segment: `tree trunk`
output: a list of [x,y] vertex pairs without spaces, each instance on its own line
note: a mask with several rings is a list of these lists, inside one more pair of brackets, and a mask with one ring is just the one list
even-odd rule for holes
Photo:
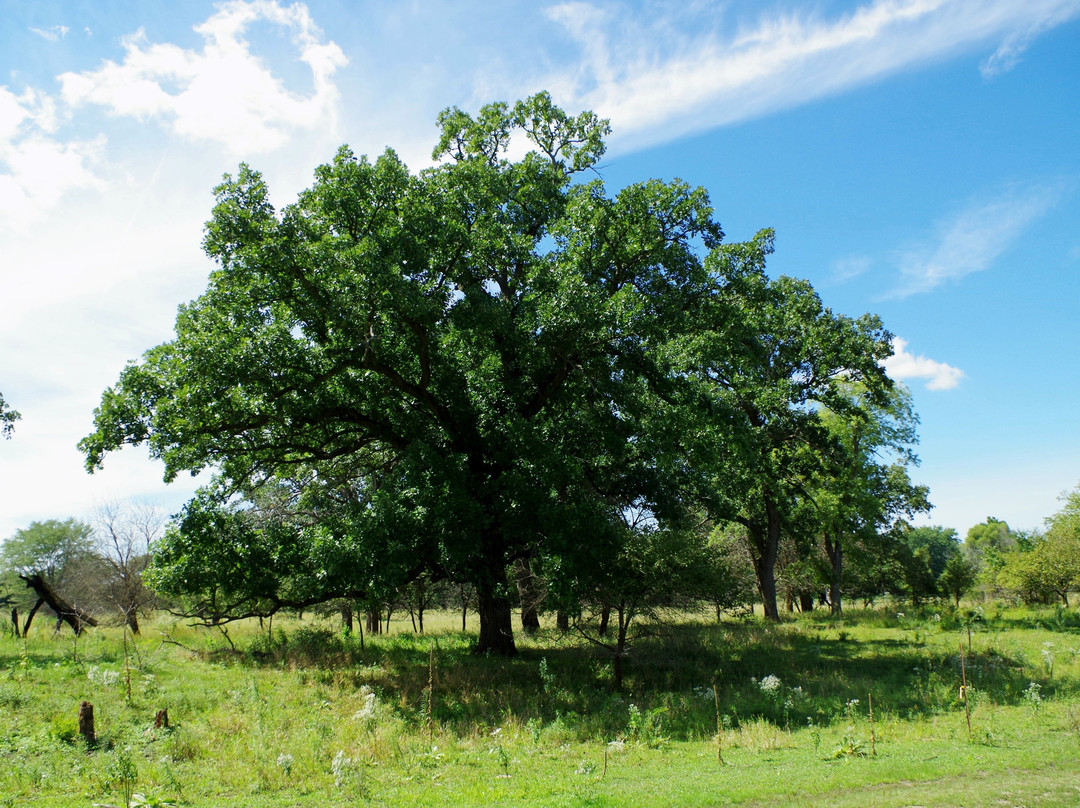
[[22,637],[27,637],[33,619],[40,607],[45,603],[44,599],[39,598],[28,614],[25,621],[22,633]]
[[614,685],[617,690],[621,690],[623,683],[623,658],[626,654],[628,630],[633,615],[631,609],[621,602],[616,608],[617,628],[616,646],[612,661]]
[[136,608],[132,607],[125,614],[125,620],[128,628],[133,635],[139,635],[140,633]]
[[807,592],[801,592],[799,595],[799,605],[801,613],[809,613],[813,611],[814,607],[814,600],[813,593]]
[[348,634],[353,633],[354,615],[352,604],[347,602],[343,602],[339,609],[342,622],[342,629]]
[[480,626],[478,641],[474,651],[477,655],[489,653],[504,656],[515,656],[517,651],[513,636],[511,603],[506,591],[506,569],[499,563],[493,563],[489,567],[486,575],[477,584],[477,609]]
[[825,540],[825,549],[830,562],[831,572],[829,590],[829,599],[832,615],[836,617],[842,617],[842,596],[841,592],[842,570],[842,544],[838,535],[834,541]]
[[540,598],[536,590],[535,576],[531,569],[528,559],[520,558],[514,564],[517,589],[521,606],[521,622],[523,631],[528,635],[534,635],[540,630],[540,623],[538,615],[538,607]]
[[746,525],[751,546],[750,553],[757,580],[765,617],[774,622],[779,622],[780,617],[777,605],[777,595],[775,575],[775,567],[778,555],[781,524],[779,511],[770,498],[765,498],[766,523],[764,531],[760,524]]
[[565,609],[559,608],[556,613],[556,625],[558,630],[563,633],[567,633],[570,628],[569,617],[568,613]]
[[57,615],[59,628],[60,621],[67,622],[71,627],[77,636],[81,634],[84,625],[96,626],[97,622],[95,618],[77,607],[70,605],[55,593],[39,572],[28,576],[23,575],[18,576],[25,582],[27,587],[34,589],[39,599],[39,604],[35,606],[35,611],[43,600]]
[[368,606],[366,620],[368,634],[377,635],[381,633],[381,610],[378,604]]
[[764,614],[767,619],[774,622],[779,622],[780,618],[777,603],[777,596],[774,572],[774,563],[770,565],[766,559],[759,563],[755,562],[755,569],[759,575],[758,587],[762,602]]
[[598,634],[602,636],[606,635],[608,628],[612,608],[609,604],[604,603],[601,608],[599,625],[598,630]]

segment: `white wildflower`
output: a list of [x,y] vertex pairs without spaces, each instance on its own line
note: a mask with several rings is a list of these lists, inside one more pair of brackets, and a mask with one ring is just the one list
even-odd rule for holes
[[286,776],[290,776],[294,759],[292,755],[287,753],[283,753],[278,756],[276,763],[282,769]]
[[781,681],[777,676],[770,674],[759,681],[758,686],[762,692],[768,695],[774,695],[778,693],[781,687]]
[[377,706],[377,695],[366,685],[361,688],[360,695],[363,702],[361,708],[354,713],[354,720],[365,721],[374,720]]
[[340,788],[348,782],[353,779],[357,772],[356,767],[356,761],[345,754],[344,750],[340,750],[333,759],[331,765],[331,770],[334,777],[335,787]]
[[105,687],[109,687],[117,683],[121,677],[119,672],[100,668],[95,665],[89,668],[87,672],[87,678],[94,683]]

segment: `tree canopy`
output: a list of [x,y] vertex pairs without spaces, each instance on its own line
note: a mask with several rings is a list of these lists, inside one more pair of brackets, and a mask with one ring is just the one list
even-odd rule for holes
[[[876,316],[867,315],[854,319],[830,311],[807,281],[784,276],[772,280],[765,274],[765,261],[773,249],[773,231],[763,230],[749,243],[719,246],[710,252],[705,265],[717,287],[702,311],[698,326],[679,341],[684,372],[699,383],[705,406],[695,406],[682,423],[693,425],[684,439],[696,444],[693,463],[701,470],[698,489],[709,511],[719,521],[733,521],[744,526],[766,616],[777,620],[775,569],[782,533],[797,533],[796,515],[807,496],[807,478],[821,472],[823,456],[840,448],[827,424],[826,413],[840,419],[858,414],[875,423],[888,403],[893,385],[881,363],[891,352],[891,336]],[[853,384],[861,389],[858,397],[851,394]]]
[[873,316],[852,320],[829,312],[806,282],[764,275],[773,235],[765,230],[749,244],[725,246],[705,190],[677,181],[646,180],[612,194],[588,173],[602,156],[608,124],[589,112],[568,116],[544,92],[516,104],[485,105],[475,117],[455,108],[442,112],[435,166],[412,174],[392,150],[371,161],[343,147],[294,203],[276,211],[262,176],[246,165],[219,185],[203,247],[218,264],[202,296],[179,309],[175,336],[128,365],[95,411],[95,430],[79,444],[91,471],[122,445],[145,443],[164,464],[166,478],[211,467],[217,476],[186,508],[174,530],[158,543],[150,575],[161,588],[192,595],[213,614],[262,613],[332,598],[367,596],[426,572],[475,585],[480,615],[479,650],[513,654],[507,565],[538,556],[568,579],[585,580],[619,558],[628,539],[621,519],[632,508],[674,531],[694,508],[745,524],[765,558],[788,511],[798,446],[815,442],[822,431],[817,409],[851,410],[836,382],[862,382],[870,399],[881,400],[891,384],[879,364],[891,351],[890,336]]

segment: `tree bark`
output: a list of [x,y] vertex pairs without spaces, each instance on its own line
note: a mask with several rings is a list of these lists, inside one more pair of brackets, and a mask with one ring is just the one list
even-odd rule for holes
[[503,656],[515,656],[517,651],[513,636],[511,603],[507,590],[506,562],[500,557],[490,557],[475,586],[477,597],[477,611],[479,619],[479,636],[474,652],[478,654],[497,654]]
[[22,637],[27,637],[33,619],[39,609],[45,602],[43,599],[39,598],[28,614],[25,621],[22,632]]
[[378,604],[374,604],[369,606],[366,619],[368,634],[377,635],[381,633],[381,610]]
[[88,745],[93,745],[96,741],[93,704],[83,700],[80,705],[78,712],[78,726],[79,732],[83,737]]
[[[96,626],[97,622],[95,618],[77,607],[70,605],[55,593],[39,572],[28,576],[23,574],[19,576],[26,584],[28,588],[32,588],[38,596],[39,601],[34,610],[35,612],[43,600],[56,614],[59,621],[67,622],[71,627],[77,636],[80,635],[85,625]],[[27,620],[27,630],[32,615]]]
[[777,605],[777,596],[775,574],[775,566],[778,555],[780,536],[780,512],[768,497],[765,502],[766,524],[763,532],[760,524],[746,525],[751,545],[750,553],[757,580],[765,617],[774,622],[779,622],[780,617]]
[[342,621],[342,627],[345,632],[349,634],[353,633],[354,614],[352,604],[348,602],[344,602],[340,607],[340,614]]
[[521,622],[523,631],[528,635],[534,635],[540,630],[540,623],[538,615],[539,596],[535,584],[535,576],[531,569],[528,559],[522,558],[515,562],[515,576],[521,611]]
[[598,634],[602,636],[606,635],[610,619],[611,611],[612,610],[610,605],[604,602],[601,609],[598,630]]
[[568,632],[570,627],[568,612],[565,609],[559,608],[556,613],[556,625],[558,630],[563,633]]

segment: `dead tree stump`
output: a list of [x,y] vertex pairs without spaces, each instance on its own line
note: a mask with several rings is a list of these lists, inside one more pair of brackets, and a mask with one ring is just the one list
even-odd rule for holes
[[79,707],[78,716],[78,726],[79,732],[88,744],[94,744],[96,740],[94,720],[94,709],[92,704],[86,701],[82,701]]

